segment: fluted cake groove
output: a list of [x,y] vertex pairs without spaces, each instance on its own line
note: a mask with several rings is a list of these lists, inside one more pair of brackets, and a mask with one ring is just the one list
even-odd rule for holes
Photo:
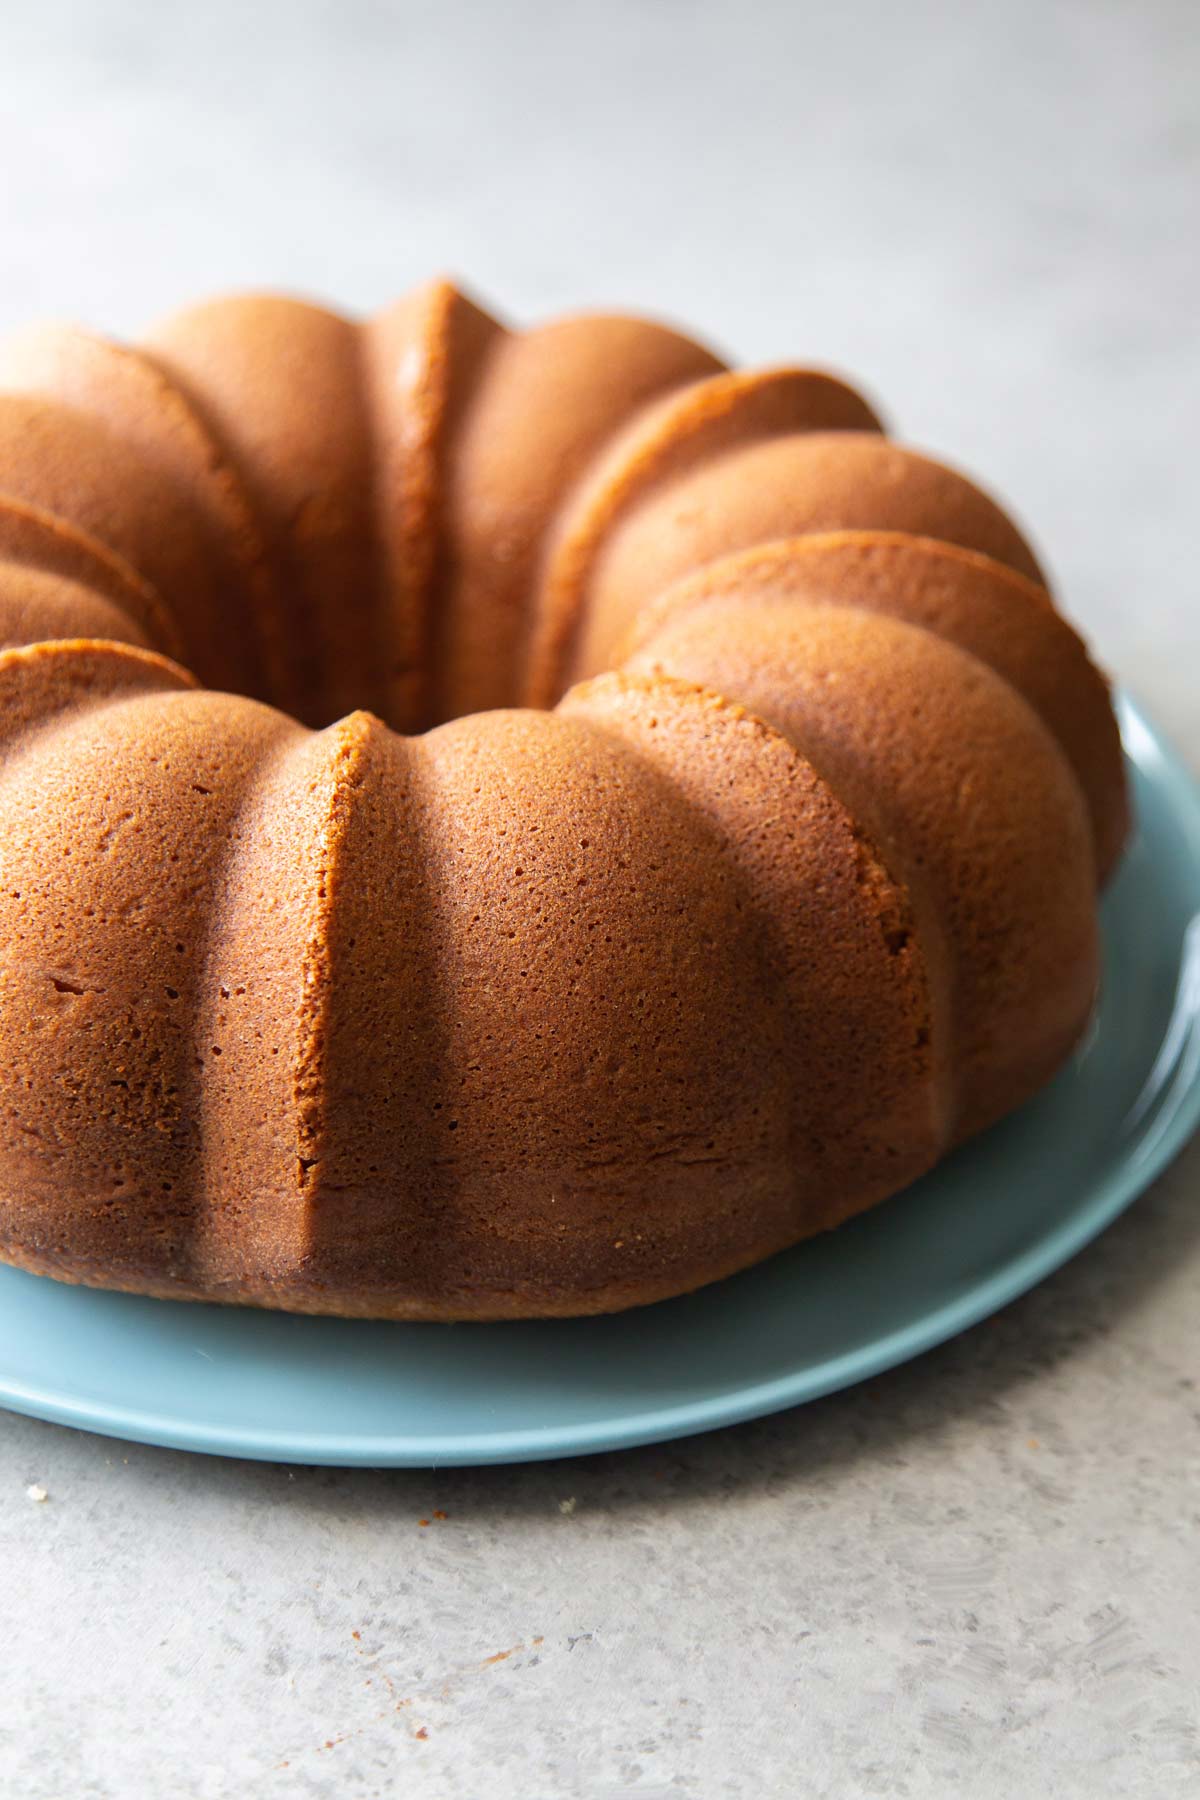
[[143,1293],[361,1316],[439,1320],[578,1315],[662,1299],[727,1275],[884,1200],[1043,1087],[1081,1041],[1099,981],[1096,893],[1116,865],[1129,823],[1123,763],[1107,684],[1053,603],[1035,552],[998,503],[960,473],[891,441],[870,404],[834,375],[796,368],[736,371],[677,331],[637,318],[585,315],[516,333],[446,281],[434,281],[363,323],[282,295],[237,296],[184,310],[125,347],[73,327],[37,326],[0,345],[0,1257],[37,1273]]

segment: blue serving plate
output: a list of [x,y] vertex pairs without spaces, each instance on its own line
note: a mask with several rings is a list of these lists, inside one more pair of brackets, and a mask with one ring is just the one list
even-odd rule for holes
[[0,1267],[0,1406],[104,1433],[193,1450],[291,1462],[424,1467],[554,1457],[679,1437],[808,1401],[910,1358],[990,1314],[1057,1268],[1113,1220],[1170,1160],[1200,1120],[1200,793],[1142,713],[1124,700],[1121,725],[1135,793],[1137,834],[1103,907],[1106,954],[1103,998],[1087,1042],[1043,1095],[902,1195],[832,1234],[697,1294],[609,1318],[515,1324],[438,1326],[353,1322],[156,1301],[72,1287]]

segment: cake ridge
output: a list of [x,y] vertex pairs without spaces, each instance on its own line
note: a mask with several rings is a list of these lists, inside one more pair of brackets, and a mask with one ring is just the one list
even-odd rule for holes
[[690,616],[727,606],[835,604],[866,612],[882,612],[930,631],[981,660],[1025,699],[1057,739],[1084,793],[1095,838],[1101,886],[1110,878],[1129,824],[1122,755],[1108,684],[1089,658],[1081,638],[1056,609],[1046,588],[980,552],[909,533],[854,529],[771,540],[701,566],[664,590],[641,612],[613,655],[618,667],[651,653],[655,638]]
[[[806,928],[814,938],[824,923],[821,913],[835,911],[843,934],[839,952],[846,957],[846,899],[831,901],[827,887],[838,867],[846,895],[871,896],[859,928],[870,942],[878,935],[871,991],[885,993],[909,1021],[914,1087],[901,1087],[905,1118],[920,1125],[915,1142],[903,1149],[888,1141],[899,1121],[879,1097],[886,1064],[881,1054],[878,1068],[866,1068],[869,1036],[847,1013],[845,998],[827,1009],[835,1027],[813,1053],[812,975],[819,962],[811,943],[791,952],[792,967],[781,978],[796,983],[796,1036],[804,1051],[805,1081],[796,1085],[801,1097],[832,1067],[858,1091],[852,1131],[860,1153],[865,1126],[885,1164],[869,1177],[894,1187],[925,1172],[950,1143],[954,1110],[944,944],[935,912],[913,891],[863,824],[855,818],[828,774],[812,761],[803,745],[744,701],[709,682],[657,671],[621,667],[570,688],[556,710],[612,732],[665,775],[685,803],[720,830],[722,844],[747,878],[749,900],[758,910],[767,934],[785,942],[804,910],[803,897],[817,873],[797,852],[814,827],[803,808],[834,827],[819,878],[827,885],[822,907]],[[774,780],[765,796],[731,774],[724,787],[703,779],[703,765],[680,753],[664,723],[680,707],[754,740],[759,761],[765,739],[775,756]],[[765,906],[753,888],[771,835],[784,838],[789,846],[779,861],[793,887],[787,905]],[[829,1129],[823,1102],[808,1117],[795,1145],[796,1167],[801,1175],[811,1169],[814,1131]],[[903,1028],[886,1041],[891,1064],[904,1055]],[[909,996],[902,1009],[889,983],[902,971],[899,985]],[[789,826],[784,823],[787,798],[798,808]]]
[[[315,794],[322,739],[279,712],[248,702],[231,702],[262,728],[256,754],[239,788],[216,878],[227,903],[211,916],[197,961],[198,991],[193,1024],[198,1069],[211,1072],[196,1083],[199,1127],[197,1203],[187,1246],[186,1279],[198,1291],[235,1289],[257,1272],[265,1287],[295,1278],[304,1265],[307,1241],[303,1186],[297,1177],[295,1072],[308,919],[302,906],[296,913],[294,885],[302,882],[311,839],[318,836],[299,794]],[[288,825],[289,883],[267,899],[247,873],[266,846],[282,841]],[[212,1076],[220,1055],[219,1080]]]
[[431,716],[436,719],[521,701],[526,657],[540,626],[538,571],[556,522],[574,490],[619,435],[663,399],[724,367],[708,348],[656,322],[628,315],[561,315],[529,330],[513,331],[493,322],[464,371],[455,403],[447,409],[440,449],[443,481],[442,556],[435,591],[434,629],[440,678]]
[[[888,865],[946,928],[954,1025],[952,1055],[961,1085],[958,1135],[969,1135],[1016,1105],[1044,1078],[1034,1047],[1050,1039],[1060,1057],[1082,1028],[1096,994],[1094,909],[1083,900],[1097,885],[1093,841],[1082,791],[1058,742],[1021,694],[986,664],[930,630],[895,618],[813,603],[809,607],[715,613],[703,628],[635,656],[629,668],[708,681],[720,669],[723,687],[795,742],[881,846]],[[940,696],[936,713],[922,701],[931,692]]]
[[470,402],[472,388],[498,341],[508,335],[507,328],[453,283],[444,279],[432,284],[433,314],[424,349],[425,430],[421,447],[426,465],[424,504],[412,509],[415,529],[423,534],[420,546],[411,545],[408,553],[420,574],[415,598],[422,620],[419,631],[423,679],[417,722],[422,729],[438,722],[446,713],[447,689],[451,676],[446,666],[452,644],[444,592],[447,575],[448,460],[453,450],[454,434]]
[[181,637],[159,591],[126,560],[99,539],[49,511],[0,490],[0,552],[6,560],[35,571],[76,581],[109,600],[147,634],[153,646],[177,658],[184,652]]
[[368,417],[376,450],[372,479],[372,503],[377,533],[376,591],[394,600],[379,625],[389,689],[388,718],[402,730],[418,729],[425,719],[431,587],[435,560],[438,499],[438,445],[444,401],[445,354],[440,342],[457,291],[449,280],[435,277],[363,322],[359,332]]
[[664,588],[704,563],[765,541],[851,527],[896,529],[955,541],[987,552],[1040,578],[1035,559],[1017,529],[990,497],[957,471],[870,431],[811,429],[750,438],[729,445],[677,473],[614,521],[591,560],[586,599],[587,631],[579,638],[570,671],[577,679],[609,664],[614,646],[639,610]]
[[591,565],[621,515],[654,495],[682,471],[705,462],[727,446],[726,435],[735,429],[749,427],[736,441],[745,442],[838,423],[869,432],[883,429],[871,407],[850,385],[824,371],[786,366],[772,366],[757,370],[726,370],[686,386],[644,409],[602,453],[599,464],[568,498],[565,515],[556,521],[539,578],[539,628],[530,646],[524,691],[532,704],[549,705],[560,691],[565,669],[577,676],[595,671],[579,666],[578,643],[592,625],[584,589]]
[[[127,677],[131,690],[138,678],[147,686],[199,688],[197,680],[186,668],[154,650],[114,640],[79,637],[45,641],[0,649],[0,687],[8,677],[25,672],[20,689],[10,682],[11,697],[7,706],[0,705],[0,740],[6,747],[0,766],[0,782],[12,771],[13,746],[54,727],[57,720],[71,712],[72,703],[89,710],[101,705],[119,704],[126,694],[120,682]],[[117,685],[106,686],[104,676],[111,675]],[[29,703],[41,700],[41,707]]]
[[[136,347],[66,324],[33,327],[0,341],[0,392],[30,395],[92,417],[142,461],[164,469],[179,495],[208,530],[216,560],[227,565],[227,573],[216,577],[214,605],[223,638],[230,640],[240,624],[251,654],[234,665],[233,680],[248,688],[259,684],[258,625],[268,600],[260,579],[261,542],[242,488],[192,404],[151,357]],[[243,604],[235,608],[223,594],[230,585],[228,574],[234,574],[232,586],[244,588]]]
[[310,724],[323,724],[364,697],[373,698],[378,675],[376,659],[350,656],[345,624],[369,619],[374,575],[368,477],[370,425],[359,369],[358,325],[343,315],[304,300],[273,294],[230,294],[173,313],[142,335],[139,343],[187,394],[240,477],[267,542],[275,579],[286,594],[280,635],[288,687],[279,697]]

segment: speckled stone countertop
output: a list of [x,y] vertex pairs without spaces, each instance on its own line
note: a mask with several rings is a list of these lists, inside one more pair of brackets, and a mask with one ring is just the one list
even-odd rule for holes
[[[437,1474],[289,1469],[167,1454],[0,1414],[0,1793],[15,1800],[222,1800],[225,1795],[520,1800],[753,1796],[1146,1797],[1200,1794],[1200,1149],[1195,1148],[1089,1252],[1005,1314],[913,1365],[804,1410],[674,1446],[559,1464]],[[639,306],[686,320],[748,361],[801,356],[855,371],[910,437],[983,474],[1033,527],[1071,613],[1200,770],[1195,418],[1200,414],[1199,32],[1191,3],[759,7],[615,0],[602,7],[274,3],[190,8],[77,0],[6,15],[0,64],[0,327],[53,312],[123,331],[187,295],[265,281],[368,307],[436,267],[456,270],[517,317],[591,303]]]

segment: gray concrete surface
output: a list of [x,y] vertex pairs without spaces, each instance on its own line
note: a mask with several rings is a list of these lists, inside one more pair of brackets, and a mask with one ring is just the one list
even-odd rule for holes
[[[165,1454],[0,1415],[0,1793],[15,1800],[397,1795],[413,1800],[751,1796],[1146,1797],[1200,1794],[1197,1526],[1200,1521],[1200,1152],[1192,1151],[1106,1238],[1026,1301],[922,1362],[806,1410],[674,1447],[538,1467],[431,1474],[290,1470]],[[146,5],[6,7],[0,37],[0,327],[49,311],[124,329],[193,292],[266,280],[368,307],[435,267],[457,270],[518,317],[595,299],[679,315],[747,360],[801,355],[858,371],[910,437],[981,471],[1026,517],[1091,639],[1200,765],[1195,423],[1200,406],[1200,20],[1193,4],[735,6],[671,1],[578,6]]]

